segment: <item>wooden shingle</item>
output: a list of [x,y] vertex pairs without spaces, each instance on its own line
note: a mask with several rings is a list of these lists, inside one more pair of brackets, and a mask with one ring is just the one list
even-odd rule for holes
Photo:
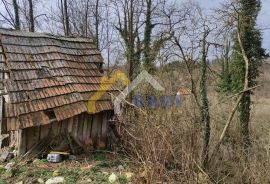
[[[33,33],[16,31],[12,30],[0,29],[0,65],[3,70],[6,62],[6,70],[11,78],[0,81],[5,85],[10,98],[10,102],[5,104],[5,115],[7,119],[8,126],[8,130],[12,130],[21,129],[33,126],[48,124],[49,120],[45,112],[48,110],[53,111],[58,121],[63,120],[87,111],[87,104],[88,100],[94,93],[100,89],[100,82],[103,75],[99,69],[103,60],[100,52],[96,47],[92,39],[86,38],[61,37],[40,33]],[[109,95],[107,94],[96,103],[97,112],[105,110],[111,110],[113,107]],[[109,92],[116,91],[112,87]]]

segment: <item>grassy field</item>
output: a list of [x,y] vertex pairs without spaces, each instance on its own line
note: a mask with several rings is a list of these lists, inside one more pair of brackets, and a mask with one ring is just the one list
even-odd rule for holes
[[10,162],[16,163],[8,173],[2,164],[0,167],[0,184],[15,183],[23,182],[25,184],[44,182],[51,178],[59,176],[64,177],[65,183],[70,184],[79,183],[83,184],[84,183],[103,184],[110,183],[108,179],[113,172],[118,176],[117,183],[122,184],[127,183],[131,181],[131,174],[128,160],[115,156],[115,154],[105,153],[96,153],[92,155],[82,155],[78,157],[76,161],[67,160],[63,162],[59,163],[49,163],[44,159],[40,160],[36,159],[32,162],[23,161],[14,159]]

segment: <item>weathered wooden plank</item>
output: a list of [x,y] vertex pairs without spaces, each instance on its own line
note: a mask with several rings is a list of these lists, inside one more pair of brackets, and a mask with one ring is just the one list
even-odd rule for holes
[[74,118],[72,117],[73,118],[69,118],[68,121],[68,133],[71,133],[73,128],[73,122]]
[[84,113],[83,113],[79,115],[78,128],[78,136],[77,134],[78,137],[77,138],[81,141],[83,141],[83,133],[84,119]]
[[61,134],[64,135],[68,132],[68,119],[66,119],[61,122],[62,123],[61,130]]
[[25,144],[26,148],[26,153],[30,148],[29,149],[30,145],[30,144],[34,143],[32,141],[32,136],[34,133],[32,130],[34,129],[28,128],[25,129],[21,130],[24,132],[25,132],[26,138],[25,137],[26,141],[25,139],[26,143],[26,146]]
[[77,135],[78,131],[78,116],[74,116],[73,120],[73,124],[72,135],[75,137],[77,137],[78,133]]
[[104,111],[102,114],[102,123],[101,132],[101,136],[102,138],[106,138],[107,136],[108,122],[107,124],[109,115],[107,111]]
[[51,130],[53,134],[54,135],[58,135],[59,131],[58,128],[59,130],[59,124],[61,123],[57,122],[52,122],[52,123],[51,127],[52,125]]
[[[4,133],[2,131],[2,129],[3,125],[2,127],[3,119],[3,98],[4,97],[0,96],[0,134]],[[0,146],[1,148],[1,144]]]
[[27,151],[34,145],[39,141],[39,127],[31,127],[29,128],[23,129],[23,131],[26,131],[26,151]]
[[[4,134],[3,133],[3,126],[4,128],[3,124],[4,122],[3,119],[3,97],[4,96],[0,95],[0,135]],[[4,89],[3,88],[2,80],[3,78],[3,73],[0,73],[0,90]],[[2,140],[0,140],[0,149],[2,146]]]
[[26,153],[26,131],[24,130],[19,130],[17,131],[18,141],[18,155],[24,155],[22,154]]
[[89,137],[89,135],[87,131],[88,131],[87,127],[88,129],[88,114],[84,113],[83,126],[83,140],[84,140]]
[[92,139],[94,143],[96,143],[98,135],[99,135],[100,125],[100,121],[101,117],[99,112],[98,114],[94,114],[92,127],[91,138]]
[[91,115],[87,114],[88,119],[87,117],[88,121],[88,128],[87,126],[88,137],[91,137],[92,128],[93,120],[93,115]]
[[63,125],[63,123],[64,122],[60,121],[55,123],[58,125],[57,128],[57,135],[60,135],[61,133],[61,129]]
[[98,132],[98,136],[96,145],[96,149],[105,149],[107,144],[107,134],[106,136],[107,132],[107,112],[103,111],[104,112],[99,113],[100,119]]
[[49,135],[50,127],[52,125],[43,125],[42,127],[41,125],[40,136],[40,140],[41,140],[47,136]]
[[37,134],[37,141],[36,139],[37,142],[40,141],[41,128],[40,124],[38,127],[37,125],[37,132],[36,130]]

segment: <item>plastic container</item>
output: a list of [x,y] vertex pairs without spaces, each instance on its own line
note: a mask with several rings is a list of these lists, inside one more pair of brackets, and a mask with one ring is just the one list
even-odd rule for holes
[[48,154],[47,157],[48,162],[55,163],[57,163],[62,162],[62,155],[58,154]]

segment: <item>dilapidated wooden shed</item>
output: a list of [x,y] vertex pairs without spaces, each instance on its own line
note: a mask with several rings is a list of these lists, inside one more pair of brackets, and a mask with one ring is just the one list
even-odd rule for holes
[[47,34],[23,32],[19,31],[0,29],[0,62],[1,70],[0,77],[1,81],[0,86],[1,90],[0,109],[0,128],[1,134],[9,134],[9,144],[15,144],[15,147],[19,150],[19,154],[23,154],[33,147],[38,141],[49,135],[65,134],[69,133],[78,138],[82,142],[86,139],[91,138],[94,143],[99,139],[106,142],[107,138],[108,120],[111,117],[113,108],[110,95],[107,93],[95,103],[96,109],[96,113],[92,114],[87,113],[87,104],[89,99],[96,91],[100,90],[101,78],[103,75],[102,68],[103,60],[100,52],[96,47],[92,39],[86,38],[82,38],[60,37]]

